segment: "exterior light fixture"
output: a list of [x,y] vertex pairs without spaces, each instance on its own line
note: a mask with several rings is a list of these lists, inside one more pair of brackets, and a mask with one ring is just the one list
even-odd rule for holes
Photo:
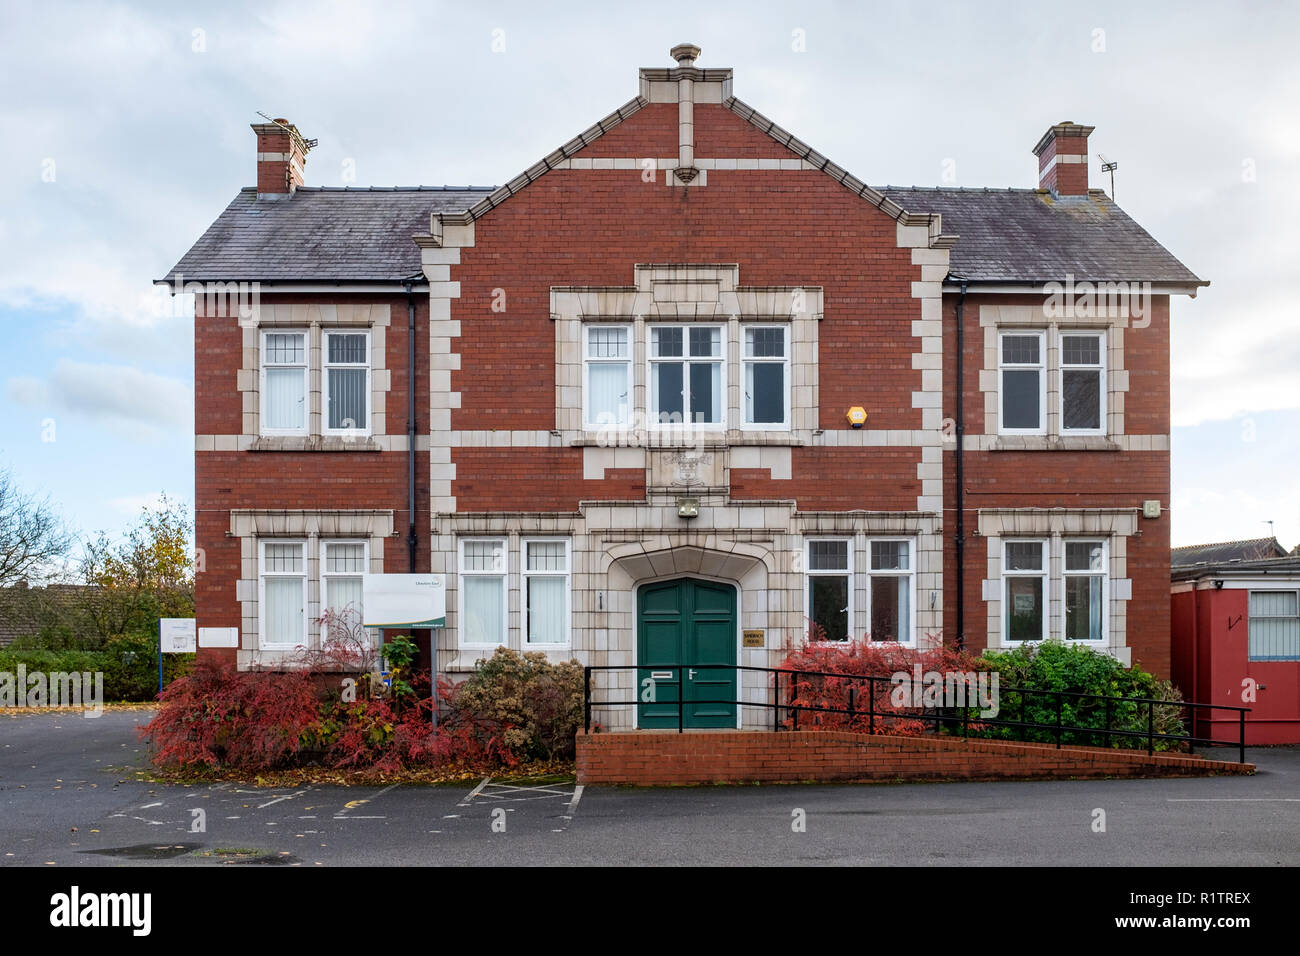
[[853,406],[846,412],[846,416],[852,428],[862,428],[867,420],[867,411],[861,406]]
[[699,513],[699,499],[695,497],[682,496],[677,498],[677,508],[678,516],[685,519],[689,519],[697,517]]

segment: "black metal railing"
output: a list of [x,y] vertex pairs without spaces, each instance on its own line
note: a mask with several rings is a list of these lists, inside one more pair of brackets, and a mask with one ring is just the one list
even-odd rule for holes
[[[704,705],[770,708],[773,731],[780,730],[785,723],[797,731],[801,713],[841,715],[875,735],[878,724],[888,730],[891,721],[920,721],[938,731],[960,727],[962,736],[1025,741],[1030,733],[1046,734],[1059,749],[1068,736],[1072,744],[1101,739],[1106,746],[1113,740],[1145,741],[1148,754],[1154,754],[1157,742],[1189,748],[1193,746],[1236,746],[1240,763],[1245,763],[1245,727],[1249,708],[1149,698],[1108,696],[1076,692],[999,686],[999,715],[1004,702],[1014,703],[1017,720],[971,714],[980,708],[968,699],[959,705],[886,707],[876,705],[880,686],[884,685],[886,699],[895,682],[889,677],[742,665],[690,664],[690,670],[731,670],[738,676],[745,671],[771,675],[771,701],[685,699],[679,679],[676,703],[677,730],[684,733],[686,705]],[[639,699],[635,686],[633,699],[592,701],[592,672],[677,671],[680,677],[683,666],[678,664],[585,665],[584,669],[584,729],[590,733],[593,707],[643,706],[673,702]],[[800,680],[809,678],[846,684],[846,707],[800,701],[797,689]],[[1216,710],[1236,716],[1237,741],[1195,736],[1191,731],[1206,722],[1214,730]],[[1101,726],[1063,720],[1067,702],[1076,713],[1090,707],[1094,716],[1100,710]],[[1055,719],[1049,722],[1027,719],[1027,711],[1041,712],[1042,706],[1029,707],[1026,700],[1048,700]],[[1157,730],[1157,715],[1163,723],[1189,727],[1189,732]],[[1187,718],[1170,719],[1171,711],[1189,711]],[[1131,728],[1144,717],[1145,729]],[[787,697],[782,698],[783,677]]]

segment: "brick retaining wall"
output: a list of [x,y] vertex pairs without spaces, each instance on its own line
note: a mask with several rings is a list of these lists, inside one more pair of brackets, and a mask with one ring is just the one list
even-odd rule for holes
[[822,731],[766,732],[723,731],[686,733],[644,732],[579,734],[577,741],[577,780],[582,784],[670,785],[712,783],[845,781],[968,781],[1129,777],[1201,776],[1254,773],[1254,765],[1189,756],[1094,748],[939,737],[905,737]]

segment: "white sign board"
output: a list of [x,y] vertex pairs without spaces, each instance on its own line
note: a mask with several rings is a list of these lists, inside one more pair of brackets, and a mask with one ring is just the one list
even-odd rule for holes
[[161,649],[163,653],[195,653],[197,649],[196,630],[196,621],[193,617],[183,619],[160,619]]
[[390,628],[440,628],[445,626],[446,604],[446,580],[444,574],[365,574],[363,578],[363,624],[367,627]]
[[198,642],[200,648],[239,648],[239,629],[234,627],[199,627],[198,632]]

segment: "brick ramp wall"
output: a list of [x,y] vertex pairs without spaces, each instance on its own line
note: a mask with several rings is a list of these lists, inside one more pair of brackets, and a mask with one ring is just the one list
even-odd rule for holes
[[580,784],[670,785],[716,783],[845,781],[972,781],[1126,777],[1201,776],[1254,773],[1254,766],[1198,757],[1093,748],[938,737],[904,737],[821,731],[672,733],[639,731],[623,733],[577,734],[577,779]]

